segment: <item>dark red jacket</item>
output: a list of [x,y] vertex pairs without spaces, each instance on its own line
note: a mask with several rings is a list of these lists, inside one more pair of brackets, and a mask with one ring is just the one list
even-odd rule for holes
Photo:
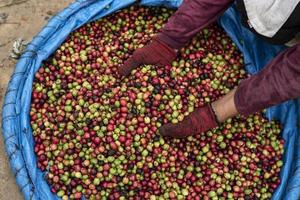
[[[284,101],[300,97],[300,44],[288,49],[277,56],[259,73],[241,82],[237,90],[235,97],[235,104],[239,112],[245,116],[261,110],[268,107],[284,102]],[[184,2],[173,16],[169,20],[158,36],[158,38],[166,42],[170,46],[176,49],[183,47],[193,36],[206,26],[216,20],[233,2],[232,0],[220,0],[216,1],[206,0],[184,0]]]

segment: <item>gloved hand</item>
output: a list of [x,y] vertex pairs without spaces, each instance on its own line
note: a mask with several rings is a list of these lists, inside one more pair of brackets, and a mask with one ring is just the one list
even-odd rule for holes
[[164,125],[159,129],[159,133],[164,136],[168,136],[178,138],[182,138],[193,135],[201,133],[218,126],[218,124],[216,116],[213,110],[212,109],[211,105],[207,105],[207,106],[199,108],[197,108],[181,122],[177,124],[173,124],[171,123]]
[[160,66],[163,66],[171,64],[171,63],[176,56],[176,54],[175,50],[170,47],[162,41],[156,38],[154,38],[150,43],[142,48],[139,49],[134,52],[131,58],[130,58],[125,62],[123,66],[119,67],[118,70],[119,74],[123,76],[127,76],[130,72],[132,70],[138,67],[139,65],[144,64],[152,64]]

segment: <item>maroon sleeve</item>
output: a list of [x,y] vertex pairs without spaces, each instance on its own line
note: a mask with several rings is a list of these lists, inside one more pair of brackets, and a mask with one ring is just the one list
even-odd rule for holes
[[159,33],[157,38],[165,42],[174,49],[178,49],[182,47],[198,32],[206,26],[217,19],[229,6],[234,0],[184,0],[183,4],[179,8],[169,20],[167,24],[163,28],[160,34]]
[[245,116],[249,115],[268,107],[282,103],[282,102],[300,97],[300,44],[288,49],[280,54],[271,61],[262,71],[257,74],[252,76],[245,80],[241,82],[235,94],[235,104],[239,113]]

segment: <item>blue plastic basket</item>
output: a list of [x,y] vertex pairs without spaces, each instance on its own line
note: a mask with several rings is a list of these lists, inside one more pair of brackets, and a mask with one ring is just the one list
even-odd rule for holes
[[[25,199],[40,199],[44,200],[53,199],[59,199],[50,190],[50,188],[44,178],[44,174],[37,168],[32,131],[30,125],[29,113],[31,100],[32,85],[35,73],[41,65],[42,61],[46,60],[61,44],[71,32],[88,22],[98,19],[130,5],[137,1],[133,0],[78,0],[51,19],[38,35],[34,37],[17,64],[8,86],[3,107],[2,120],[2,127],[5,144],[11,167],[14,173],[18,185],[24,195]],[[270,119],[275,118],[281,121],[284,126],[283,136],[285,141],[284,165],[280,174],[282,182],[273,195],[273,199],[299,200],[300,194],[300,144],[298,124],[300,111],[300,100],[294,100],[268,109],[267,116]],[[221,18],[220,23],[240,49],[244,55],[247,71],[252,74],[257,72],[279,52],[285,47],[271,45],[258,39],[249,31],[241,26],[239,22],[239,15],[233,5]],[[157,6],[178,7],[182,2],[182,0],[142,0],[140,3],[147,6]]]

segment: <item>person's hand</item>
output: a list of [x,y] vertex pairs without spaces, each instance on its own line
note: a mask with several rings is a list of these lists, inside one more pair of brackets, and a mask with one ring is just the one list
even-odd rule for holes
[[183,121],[176,124],[169,123],[160,127],[159,132],[162,136],[167,136],[177,138],[183,138],[185,137],[202,133],[210,129],[214,128],[218,126],[218,124],[215,113],[212,109],[211,105],[207,105],[207,106],[200,108],[196,108],[191,114],[186,117],[185,117]]
[[175,59],[176,55],[176,53],[174,49],[173,49],[163,42],[155,38],[150,42],[151,43],[139,49],[134,52],[131,58],[130,58],[125,62],[123,66],[119,67],[118,70],[119,74],[123,76],[127,76],[131,71],[132,70],[143,64],[151,64],[161,66],[165,66],[171,64],[171,62]]

